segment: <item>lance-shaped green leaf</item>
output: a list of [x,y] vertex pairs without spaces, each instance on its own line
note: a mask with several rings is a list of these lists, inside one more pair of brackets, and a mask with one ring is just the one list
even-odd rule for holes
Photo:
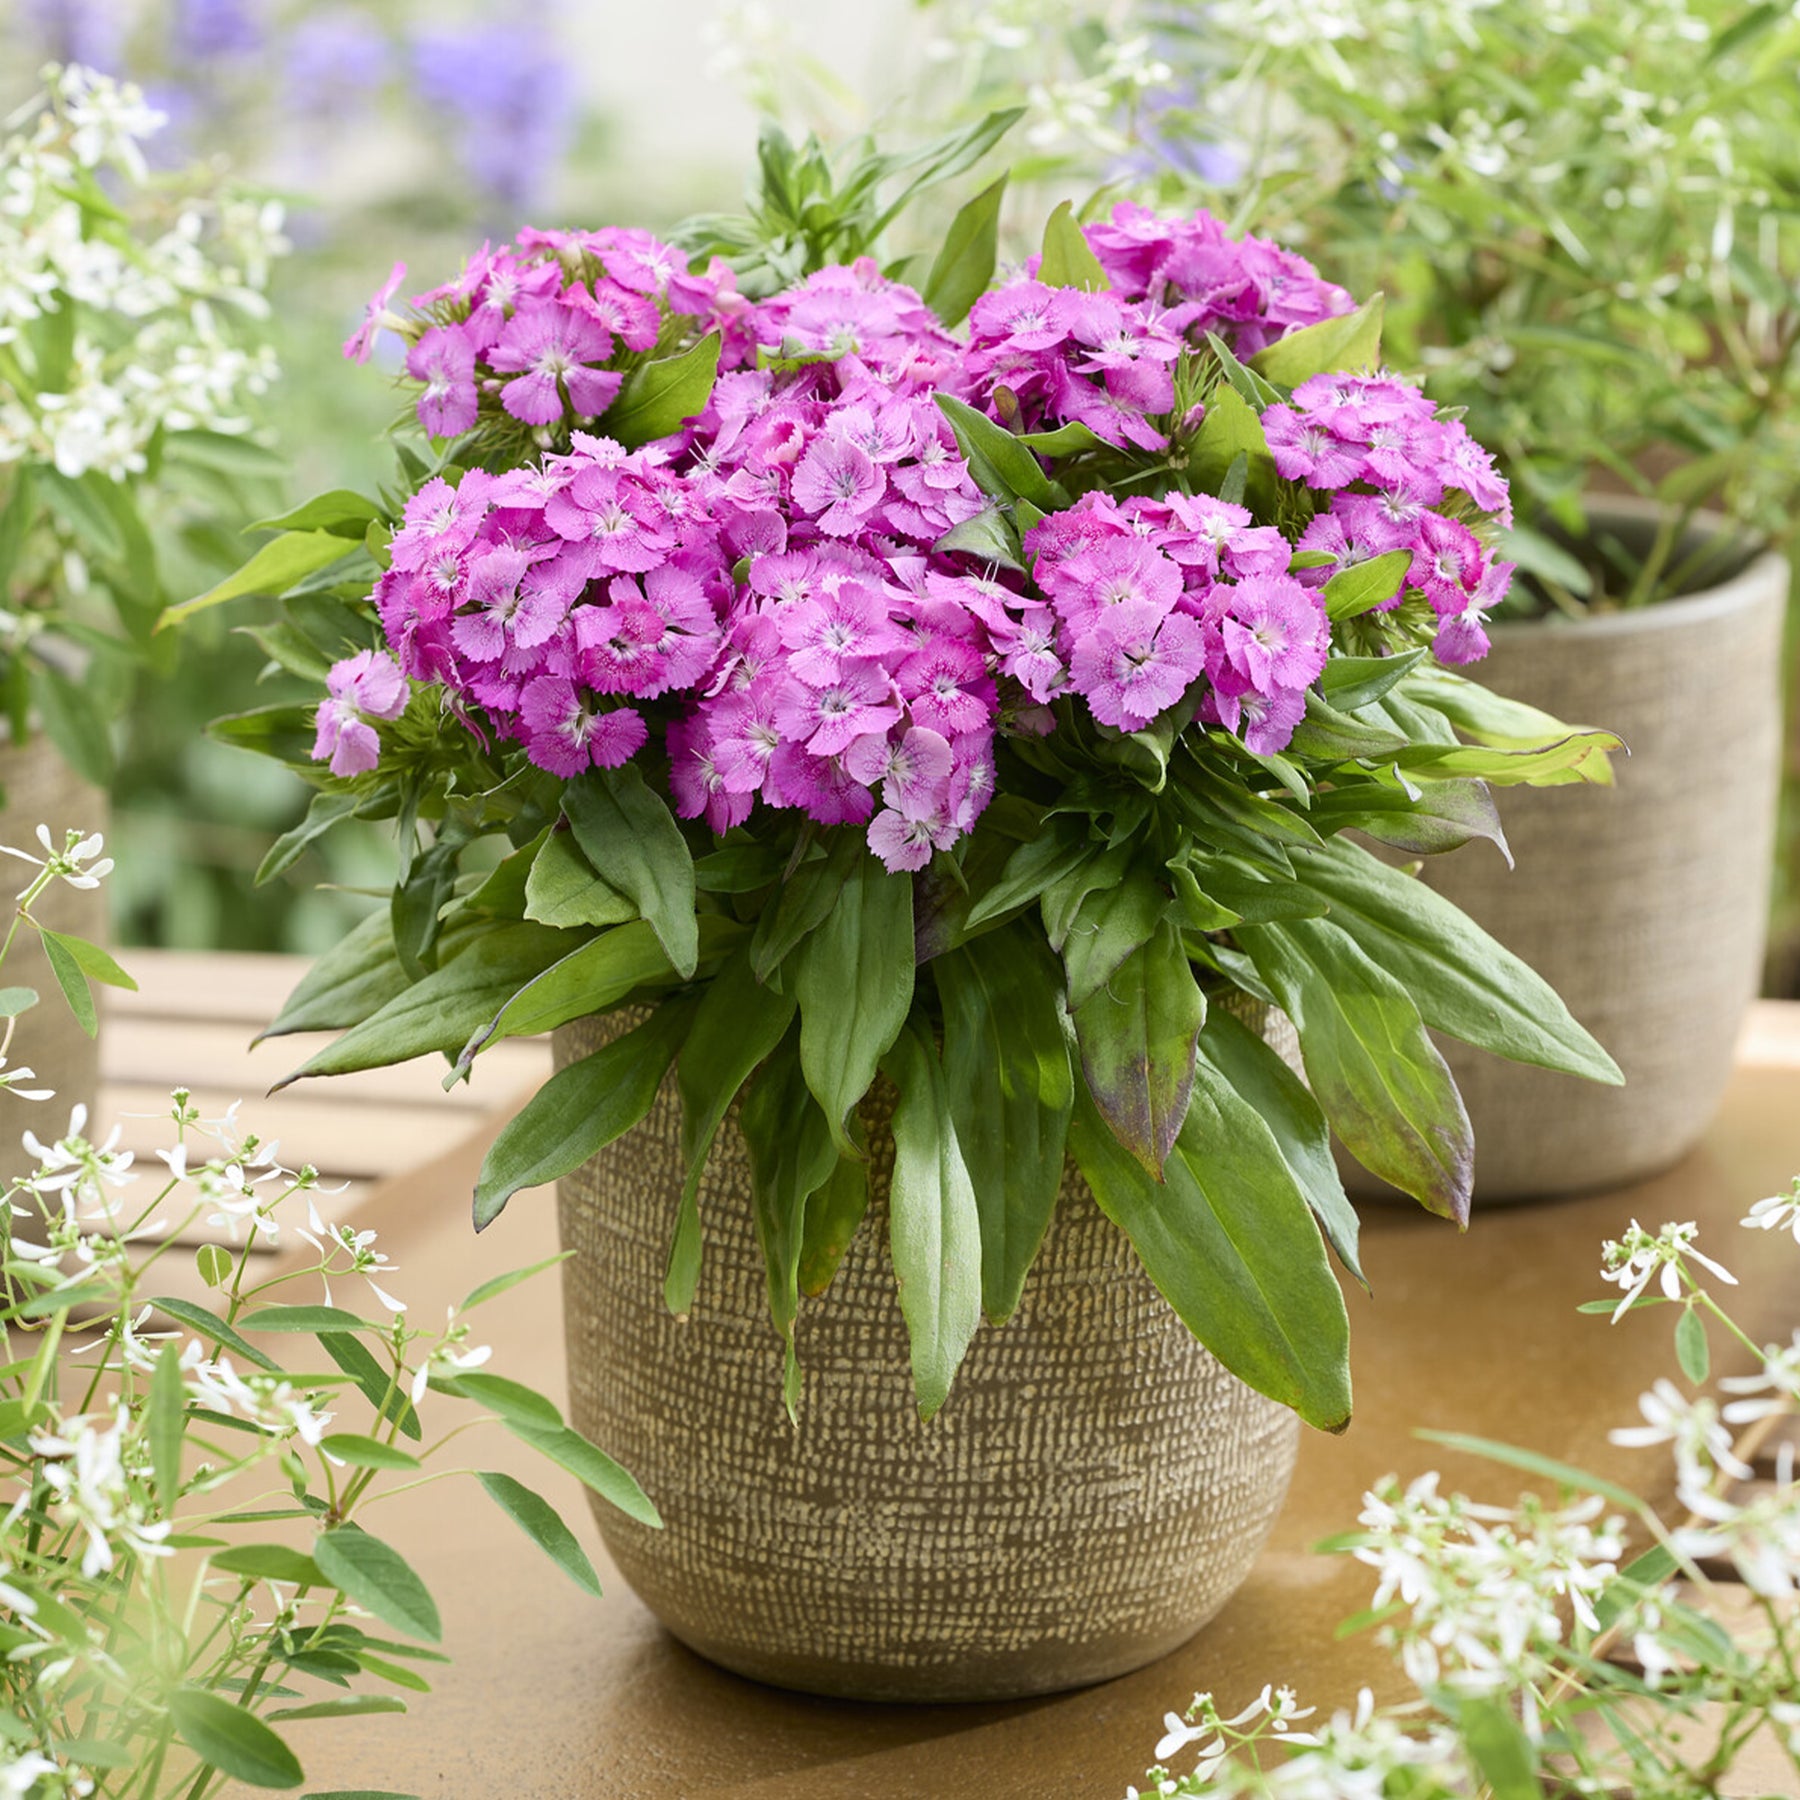
[[314,961],[259,1039],[302,1032],[349,1029],[372,1015],[410,986],[393,942],[390,914],[384,907],[370,914]]
[[1064,813],[1047,819],[1042,827],[1011,853],[994,884],[978,895],[969,909],[964,926],[971,931],[1035,901],[1055,882],[1072,873],[1098,854],[1089,837],[1088,820]]
[[563,809],[581,851],[604,882],[629,898],[664,946],[674,970],[685,980],[694,976],[697,954],[693,857],[666,803],[649,790],[637,765],[629,763],[615,770],[595,770],[568,783],[563,790]]
[[858,833],[846,832],[835,838],[826,854],[807,858],[785,879],[772,904],[762,909],[750,945],[753,969],[758,981],[768,981],[795,947],[830,914],[851,872],[856,868],[867,846]]
[[180,1365],[180,1344],[178,1340],[165,1344],[154,1365],[145,1412],[145,1428],[157,1494],[165,1517],[172,1517],[180,1490],[182,1438],[187,1397]]
[[800,1057],[807,1084],[825,1112],[841,1152],[856,1154],[845,1122],[874,1079],[880,1059],[900,1034],[912,1002],[915,968],[911,878],[888,872],[873,855],[864,854],[843,888],[834,909],[798,949],[793,982],[801,1016]]
[[1354,312],[1336,316],[1286,334],[1249,358],[1249,366],[1264,377],[1291,390],[1318,373],[1369,371],[1380,366],[1384,297],[1378,293]]
[[1320,679],[1320,685],[1326,699],[1340,711],[1351,712],[1380,699],[1415,670],[1429,653],[1424,647],[1388,656],[1363,657],[1334,656],[1329,659]]
[[1072,1014],[1109,983],[1126,959],[1150,939],[1170,907],[1170,894],[1143,867],[1131,867],[1123,875],[1086,893],[1075,911],[1060,948],[1067,977],[1068,1004]]
[[570,1426],[540,1426],[509,1419],[505,1423],[514,1436],[581,1480],[589,1489],[634,1520],[655,1529],[662,1529],[663,1520],[634,1477],[611,1457]]
[[598,1598],[602,1586],[589,1558],[556,1509],[538,1494],[506,1473],[488,1471],[477,1473],[478,1482],[501,1509],[523,1529],[528,1537],[585,1591]]
[[1068,495],[1047,477],[1033,452],[1007,429],[963,401],[939,392],[932,397],[948,420],[968,463],[970,475],[989,496],[1005,504],[1017,498],[1026,499],[1048,514],[1068,505]]
[[697,1190],[717,1132],[744,1083],[785,1037],[797,1006],[793,994],[770,989],[757,980],[748,948],[729,958],[706,990],[678,1063],[677,1082],[682,1107],[681,1152],[686,1172],[670,1249],[664,1292],[667,1306],[677,1317],[685,1317],[692,1307],[703,1252]]
[[1430,779],[1477,778],[1498,785],[1559,785],[1579,780],[1610,786],[1612,778],[1607,753],[1623,748],[1623,740],[1610,731],[1578,731],[1532,748],[1507,749],[1475,745],[1414,744],[1397,754],[1392,760],[1410,776]]
[[945,1079],[934,1050],[921,1033],[911,1027],[903,1032],[883,1064],[899,1093],[893,1123],[895,1158],[890,1194],[889,1242],[902,1311],[908,1328],[915,1391],[922,1419],[929,1420],[940,1409],[980,1320],[982,1273],[981,1225],[975,1196],[954,1126]]
[[945,327],[958,325],[992,281],[997,253],[999,216],[1007,179],[1004,174],[958,210],[921,291],[921,297]]
[[1194,1076],[1196,1048],[1206,1009],[1176,926],[1165,918],[1146,942],[1124,960],[1109,982],[1073,1014],[1087,1090],[1121,1145],[1158,1180],[1188,1110]]
[[396,1549],[358,1527],[347,1523],[325,1532],[314,1541],[311,1555],[320,1570],[348,1599],[408,1635],[433,1643],[442,1640],[441,1623],[437,1608],[423,1582]]
[[525,881],[525,918],[554,927],[603,926],[628,922],[640,916],[635,902],[598,875],[574,839],[573,832],[550,831],[530,865]]
[[1317,795],[1309,817],[1323,831],[1357,830],[1379,842],[1417,854],[1438,854],[1460,847],[1478,838],[1493,842],[1511,867],[1512,859],[1496,805],[1486,785],[1476,781],[1429,782],[1414,793],[1370,782],[1355,782]]
[[245,529],[249,531],[326,532],[360,543],[365,538],[369,525],[382,518],[381,510],[375,502],[352,490],[336,489],[315,497],[288,513],[258,521]]
[[293,865],[313,842],[323,836],[342,820],[352,815],[360,803],[359,795],[321,791],[313,796],[303,821],[276,840],[259,865],[254,878],[255,885],[261,886]]
[[1237,459],[1244,458],[1245,488],[1243,500],[1259,518],[1268,515],[1280,490],[1280,481],[1258,414],[1235,389],[1223,385],[1212,395],[1191,452],[1192,479],[1200,491],[1218,491]]
[[1290,754],[1322,762],[1379,761],[1390,758],[1408,748],[1408,739],[1399,733],[1338,710],[1322,699],[1317,690],[1309,688],[1305,695],[1305,714],[1295,727],[1288,746]]
[[1331,1147],[1329,1123],[1301,1079],[1272,1046],[1223,1006],[1212,1007],[1199,1042],[1199,1056],[1221,1080],[1255,1110],[1273,1137],[1285,1163],[1343,1266],[1366,1288],[1367,1283],[1359,1264],[1359,1219],[1343,1188]]
[[716,379],[722,338],[715,332],[677,356],[645,362],[632,370],[602,417],[600,430],[631,449],[677,432],[688,420],[705,411]]
[[1327,918],[1236,930],[1238,941],[1299,1033],[1309,1085],[1345,1145],[1370,1171],[1420,1200],[1428,1209],[1467,1225],[1473,1168],[1473,1141],[1462,1099],[1406,988]]
[[1329,618],[1338,622],[1359,616],[1393,599],[1400,591],[1411,565],[1411,550],[1394,550],[1344,568],[1328,580],[1320,593]]
[[1152,1279],[1189,1330],[1236,1376],[1322,1430],[1340,1431],[1351,1414],[1347,1313],[1306,1200],[1262,1116],[1207,1062],[1196,1076],[1193,1103],[1160,1185],[1122,1151],[1086,1096],[1078,1093],[1069,1135],[1072,1151],[1102,1210],[1127,1234]]
[[1427,1026],[1510,1059],[1611,1084],[1624,1081],[1616,1062],[1574,1018],[1547,982],[1450,902],[1419,880],[1385,865],[1357,846],[1339,840],[1317,855],[1307,868],[1308,881],[1332,903],[1331,923],[1407,989]]
[[1038,279],[1046,286],[1079,288],[1089,292],[1110,289],[1111,282],[1074,217],[1072,203],[1065,200],[1055,208],[1046,223]]
[[839,1161],[829,1123],[809,1093],[792,1034],[764,1064],[750,1088],[739,1117],[750,1160],[754,1217],[765,1266],[771,1316],[782,1341],[784,1353],[783,1399],[791,1418],[797,1415],[800,1379],[794,1341],[806,1207],[810,1196],[830,1181]]
[[330,530],[287,531],[259,548],[239,570],[204,593],[165,610],[156,623],[158,632],[177,624],[196,613],[240,597],[284,594],[307,576],[351,554],[357,546]]
[[666,1001],[644,1022],[594,1053],[557,1071],[504,1127],[483,1160],[473,1199],[473,1224],[479,1232],[495,1219],[515,1193],[559,1179],[633,1128],[646,1116],[694,1015],[692,1006]]
[[996,1324],[1012,1315],[1053,1212],[1061,1183],[1074,1084],[1062,1011],[1056,1001],[1056,966],[1034,933],[1016,928],[996,932],[936,959],[933,968],[944,1017],[943,1071],[957,1137],[974,1191],[980,1224],[983,1311]]
[[[866,1212],[869,1198],[869,1170],[866,1149],[856,1157],[839,1156],[833,1173],[806,1201],[798,1280],[802,1292],[813,1297],[828,1288]],[[853,1134],[860,1145],[863,1135],[859,1125],[853,1125]]]
[[197,1687],[183,1686],[168,1694],[168,1718],[177,1736],[206,1764],[248,1787],[288,1789],[300,1786],[304,1778],[301,1764],[278,1734],[260,1718],[220,1696]]
[[530,924],[506,926],[474,939],[461,955],[404,989],[277,1085],[284,1086],[297,1079],[376,1067],[437,1051],[454,1057],[472,1033],[489,1022],[504,1003],[547,968],[568,957],[573,935]]

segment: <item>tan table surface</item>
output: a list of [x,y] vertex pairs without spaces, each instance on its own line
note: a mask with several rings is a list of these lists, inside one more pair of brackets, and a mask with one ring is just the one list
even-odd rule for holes
[[[1762,1005],[1750,1017],[1725,1105],[1701,1148],[1665,1176],[1609,1195],[1480,1214],[1466,1238],[1420,1214],[1371,1208],[1363,1246],[1375,1297],[1351,1296],[1358,1417],[1342,1438],[1306,1433],[1289,1505],[1247,1585],[1194,1642],[1145,1670],[1094,1689],[1017,1704],[912,1709],[823,1701],[760,1687],[712,1668],[664,1634],[606,1563],[576,1485],[487,1427],[462,1439],[467,1466],[509,1469],[556,1501],[595,1557],[607,1592],[598,1603],[581,1594],[466,1480],[373,1505],[365,1523],[405,1551],[439,1600],[453,1663],[407,1714],[291,1727],[311,1789],[393,1788],[431,1797],[523,1796],[535,1800],[825,1800],[1005,1800],[1052,1794],[1114,1800],[1143,1772],[1164,1712],[1211,1688],[1231,1711],[1269,1682],[1289,1682],[1322,1708],[1349,1703],[1364,1680],[1388,1689],[1387,1660],[1365,1640],[1333,1641],[1335,1622],[1367,1602],[1368,1574],[1346,1559],[1312,1555],[1309,1545],[1353,1524],[1363,1489],[1386,1472],[1444,1468],[1447,1486],[1509,1500],[1520,1484],[1508,1471],[1452,1457],[1411,1437],[1418,1426],[1469,1431],[1514,1441],[1631,1482],[1649,1481],[1658,1454],[1609,1447],[1607,1428],[1636,1419],[1636,1395],[1673,1366],[1666,1318],[1640,1314],[1617,1327],[1573,1309],[1601,1292],[1598,1243],[1631,1220],[1698,1219],[1703,1242],[1742,1277],[1738,1314],[1757,1337],[1784,1339],[1800,1315],[1800,1251],[1735,1227],[1749,1203],[1800,1173],[1800,1006]],[[478,1243],[467,1229],[467,1197],[489,1127],[433,1163],[385,1183],[359,1209],[398,1265],[394,1284],[418,1307],[436,1309],[493,1273],[550,1255],[557,1246],[550,1194],[525,1193]],[[516,1289],[475,1314],[479,1338],[495,1345],[493,1369],[562,1396],[560,1296],[553,1276]],[[780,1360],[771,1336],[771,1405]]]

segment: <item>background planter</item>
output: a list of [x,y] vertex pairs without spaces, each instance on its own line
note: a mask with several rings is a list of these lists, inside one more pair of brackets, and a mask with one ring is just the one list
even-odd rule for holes
[[[17,1163],[20,1134],[28,1128],[47,1140],[63,1135],[73,1104],[94,1105],[99,1083],[99,1045],[76,1025],[35,934],[22,927],[0,971],[0,986],[24,986],[36,989],[41,1003],[17,1021],[7,1066],[29,1066],[39,1078],[28,1086],[53,1088],[56,1098],[45,1102],[25,1101],[0,1092],[0,1145],[10,1166]],[[4,794],[0,841],[37,853],[36,827],[47,824],[56,842],[65,829],[104,830],[107,816],[106,795],[73,772],[41,731],[22,747],[0,735],[0,788]],[[38,899],[33,914],[51,928],[102,943],[109,937],[105,888],[79,891],[58,880]],[[0,937],[10,922],[15,895],[27,885],[33,872],[28,864],[4,857],[0,875],[6,918],[0,925]]]
[[[1613,1089],[1508,1063],[1461,1045],[1443,1044],[1475,1128],[1477,1203],[1619,1186],[1667,1167],[1694,1146],[1717,1109],[1745,1007],[1757,991],[1767,926],[1779,768],[1781,640],[1789,568],[1778,555],[1745,556],[1729,579],[1679,599],[1620,614],[1499,626],[1476,677],[1496,690],[1575,722],[1617,730],[1632,752],[1614,759],[1617,787],[1510,788],[1495,795],[1517,868],[1480,843],[1425,862],[1424,878],[1543,975],[1622,1066],[1627,1085]],[[1594,500],[1589,516],[1636,548],[1647,543],[1657,512],[1643,502]],[[1695,544],[1721,522],[1702,521]]]
[[[781,1411],[779,1343],[768,1318],[764,1269],[752,1222],[747,1155],[733,1119],[722,1130],[700,1192],[707,1254],[692,1320],[670,1318],[660,1297],[667,1244],[681,1183],[678,1100],[669,1082],[643,1125],[560,1184],[570,1370],[574,1422],[632,1470],[661,1510],[668,1529],[655,1533],[597,1505],[606,1548],[639,1596],[678,1638],[729,1669],[783,1686],[866,1699],[925,1701],[988,1699],[1065,1689],[1137,1668],[1188,1639],[1244,1579],[1283,1501],[1297,1446],[1295,1417],[1237,1381],[1191,1338],[1069,1165],[1056,1213],[1017,1314],[1002,1328],[981,1328],[939,1417],[920,1425],[886,1240],[885,1198],[893,1150],[882,1107],[871,1110],[871,1208],[828,1292],[801,1305],[798,1354],[807,1380],[797,1432]],[[587,1055],[622,1027],[616,1015],[556,1032],[558,1064]]]

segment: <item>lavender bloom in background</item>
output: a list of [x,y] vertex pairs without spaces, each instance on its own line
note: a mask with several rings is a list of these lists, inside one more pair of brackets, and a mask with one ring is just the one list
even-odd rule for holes
[[172,50],[181,61],[199,63],[212,59],[252,57],[264,49],[267,38],[266,6],[259,0],[177,0],[172,9],[170,37]]
[[119,73],[125,28],[125,12],[118,0],[27,0],[24,23],[43,57],[65,63],[81,63],[105,72]]
[[554,29],[554,8],[540,4],[522,7],[504,23],[433,27],[417,32],[412,43],[413,80],[420,99],[441,117],[453,135],[455,151],[468,177],[486,196],[497,218],[509,224],[540,202],[568,143],[574,116],[575,95],[569,69]]
[[1197,83],[1175,82],[1142,95],[1134,135],[1138,142],[1128,154],[1116,160],[1112,173],[1115,177],[1148,178],[1173,169],[1211,188],[1230,188],[1244,174],[1243,158],[1230,144],[1197,136],[1194,115],[1201,91]]
[[393,57],[389,37],[365,15],[347,6],[311,12],[294,23],[281,50],[287,100],[294,111],[318,118],[335,118],[359,112],[391,76]]

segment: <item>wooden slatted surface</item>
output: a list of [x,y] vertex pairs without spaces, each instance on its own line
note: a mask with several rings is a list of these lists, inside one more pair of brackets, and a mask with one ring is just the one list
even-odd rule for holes
[[328,1184],[349,1184],[330,1210],[340,1220],[361,1208],[379,1181],[430,1162],[494,1119],[512,1111],[550,1071],[547,1043],[504,1043],[479,1058],[472,1081],[445,1092],[440,1082],[447,1066],[435,1059],[329,1079],[308,1079],[272,1096],[266,1092],[330,1039],[325,1035],[292,1036],[251,1045],[308,966],[303,958],[277,955],[205,954],[135,950],[120,955],[139,985],[137,993],[108,989],[98,1122],[122,1124],[124,1146],[144,1155],[170,1142],[167,1120],[170,1089],[186,1085],[205,1118],[222,1115],[233,1101],[242,1101],[239,1118],[263,1138],[279,1140],[284,1163],[313,1163]]

